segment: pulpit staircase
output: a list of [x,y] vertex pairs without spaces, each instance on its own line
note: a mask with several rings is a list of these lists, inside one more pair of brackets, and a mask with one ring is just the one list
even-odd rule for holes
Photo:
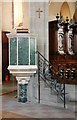
[[77,73],[76,69],[77,71],[76,67],[71,68],[71,70],[63,68],[63,65],[60,70],[56,68],[58,68],[58,67],[56,63],[50,63],[41,53],[37,51],[36,54],[37,52],[38,60],[38,101],[40,104],[40,81],[43,80],[47,86],[52,90],[50,91],[54,91],[55,94],[56,92],[57,97],[64,103],[64,107],[65,109],[66,99],[66,95],[67,93],[65,91],[65,84],[69,84],[70,83],[69,80],[73,81],[72,84],[76,84],[76,76],[77,78],[76,73]]

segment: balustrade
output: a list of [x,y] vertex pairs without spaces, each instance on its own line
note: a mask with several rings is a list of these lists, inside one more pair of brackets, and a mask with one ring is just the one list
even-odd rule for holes
[[[65,84],[77,84],[77,64],[60,64],[58,66],[57,72],[55,73],[57,75],[57,79],[59,80],[59,82],[61,82],[61,83],[65,83]],[[54,72],[52,68],[53,74]],[[57,74],[56,73],[57,73]]]

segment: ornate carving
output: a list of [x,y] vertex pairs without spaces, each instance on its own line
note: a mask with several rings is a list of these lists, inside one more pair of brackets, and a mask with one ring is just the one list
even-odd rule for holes
[[73,48],[74,48],[74,44],[73,33],[73,28],[71,28],[68,26],[69,31],[68,32],[68,40],[67,44],[68,48],[68,52],[70,55],[74,55]]
[[64,35],[63,26],[59,25],[58,34],[58,52],[61,54],[66,54],[64,53],[64,49],[63,45],[64,41],[63,42],[64,38]]

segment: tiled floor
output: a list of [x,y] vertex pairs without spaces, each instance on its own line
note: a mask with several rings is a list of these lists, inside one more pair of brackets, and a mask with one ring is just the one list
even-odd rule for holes
[[11,80],[7,82],[3,81],[2,84],[2,92],[3,96],[4,94],[12,92],[16,90],[17,88],[16,84],[17,84],[16,80]]
[[2,111],[2,118],[27,118],[29,117],[25,116],[18,114],[12,112]]
[[3,112],[3,117],[7,117],[7,112],[9,113],[18,114],[22,116],[36,118],[75,118],[75,113],[74,113],[71,111],[67,110],[63,108],[51,106],[42,104],[34,103],[28,103],[30,102],[25,103],[21,103],[17,102],[17,99],[12,97],[10,95],[8,96],[3,96],[2,103],[2,110],[6,112]]
[[10,83],[10,81],[8,85],[8,83],[4,83],[3,86],[3,92],[6,92],[5,89],[6,91],[6,88],[8,88],[9,85],[9,89],[7,89],[7,91],[8,92],[10,93],[8,94],[3,94],[2,99],[2,117],[5,118],[75,118],[76,116],[76,114],[72,111],[65,108],[65,110],[63,107],[51,105],[48,105],[40,103],[41,104],[29,102],[25,103],[18,102],[17,99],[16,97],[15,99],[15,97],[17,93],[16,91],[14,92],[10,92],[8,91],[12,91],[17,88]]

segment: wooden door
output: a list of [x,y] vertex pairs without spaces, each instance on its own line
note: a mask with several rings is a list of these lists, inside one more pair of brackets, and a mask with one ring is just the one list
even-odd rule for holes
[[6,76],[7,74],[9,79],[9,72],[7,68],[8,68],[9,62],[9,50],[8,43],[8,39],[6,35],[8,32],[4,32],[6,31],[2,32],[2,80],[5,80],[6,78]]

